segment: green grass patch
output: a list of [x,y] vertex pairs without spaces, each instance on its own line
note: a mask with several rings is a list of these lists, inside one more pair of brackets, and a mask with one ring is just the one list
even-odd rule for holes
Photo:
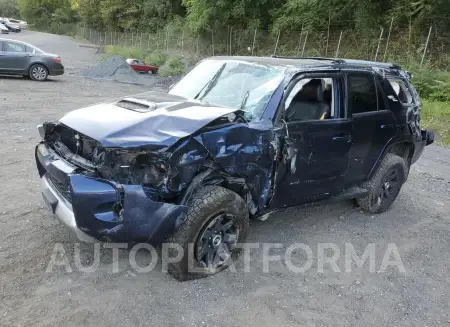
[[159,72],[160,76],[166,77],[173,76],[178,76],[182,75],[186,72],[187,66],[182,57],[178,56],[174,56],[169,58],[165,64],[161,67],[160,66]]
[[154,65],[158,67],[160,67],[164,65],[166,63],[168,56],[167,54],[161,51],[157,50],[154,51],[146,55],[144,59],[145,62],[150,65]]
[[414,76],[412,81],[414,85],[418,91],[421,97],[430,101],[437,102],[450,102],[450,73],[444,71],[425,69],[421,69],[414,72]]
[[119,55],[126,59],[129,58],[133,58],[140,59],[141,55],[140,49],[131,47],[121,47],[109,45],[106,48],[106,53],[111,56],[118,55]]
[[434,131],[437,135],[436,140],[437,143],[449,146],[450,144],[450,101],[444,102],[424,100],[423,103],[422,113],[421,117],[422,121],[422,126],[427,129]]

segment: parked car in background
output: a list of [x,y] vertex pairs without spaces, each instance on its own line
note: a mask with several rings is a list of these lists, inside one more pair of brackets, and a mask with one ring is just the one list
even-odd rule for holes
[[148,65],[143,62],[143,61],[139,59],[130,58],[125,60],[127,61],[127,62],[133,69],[134,70],[139,73],[157,73],[158,71],[158,67],[152,65]]
[[9,30],[4,24],[0,23],[0,30],[1,34],[9,34]]
[[64,67],[61,62],[61,58],[57,55],[48,53],[30,44],[24,42],[13,40],[0,38],[0,74],[19,75],[27,76],[34,80],[41,81],[46,80],[49,75],[54,76],[64,74]]
[[9,31],[19,33],[17,32],[21,32],[21,27],[18,25],[11,23],[8,19],[2,18],[0,18],[0,24],[2,24],[6,26],[9,30]]
[[27,22],[11,18],[6,18],[8,19],[10,23],[17,25],[23,30],[24,30],[28,29],[28,25]]

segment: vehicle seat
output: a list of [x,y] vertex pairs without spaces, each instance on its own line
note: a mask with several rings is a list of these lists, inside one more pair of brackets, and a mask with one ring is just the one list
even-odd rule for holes
[[295,95],[286,111],[286,120],[289,121],[318,120],[326,113],[330,111],[330,106],[325,103],[322,82],[320,79],[313,79],[303,86],[303,88]]
[[327,119],[332,118],[331,115],[332,96],[332,92],[331,88],[327,88],[329,89],[325,89],[323,93],[323,97],[325,102],[328,106],[325,117],[323,118]]

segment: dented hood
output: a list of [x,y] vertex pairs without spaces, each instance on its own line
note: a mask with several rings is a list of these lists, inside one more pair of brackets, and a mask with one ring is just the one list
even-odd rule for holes
[[99,104],[70,112],[60,119],[61,123],[85,135],[98,141],[105,147],[143,147],[155,145],[162,147],[170,146],[180,139],[192,134],[219,117],[235,112],[237,109],[210,106],[200,102],[190,101],[181,97],[159,92],[149,92],[144,95],[134,98],[126,98],[114,103]]

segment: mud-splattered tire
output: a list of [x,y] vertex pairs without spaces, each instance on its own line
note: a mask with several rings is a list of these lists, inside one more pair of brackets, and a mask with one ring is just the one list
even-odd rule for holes
[[[243,242],[246,237],[249,225],[249,213],[245,202],[238,194],[225,188],[216,186],[207,186],[197,192],[188,203],[189,209],[182,224],[168,242],[178,244],[185,252],[180,262],[168,264],[168,273],[179,281],[183,281],[201,278],[220,272],[228,267],[232,259],[238,255],[239,249],[236,245]],[[216,268],[206,264],[209,254],[220,246],[219,254],[214,256],[219,264],[225,249],[227,260]],[[177,250],[169,250],[169,256],[173,258],[177,255]],[[209,271],[206,267],[214,268]],[[226,226],[230,227],[227,231]]]
[[364,196],[356,199],[358,205],[363,209],[371,213],[380,213],[386,211],[390,207],[397,197],[403,184],[406,180],[408,172],[404,159],[397,155],[390,153],[388,153],[383,160],[377,171],[370,180],[363,185],[369,192]]

